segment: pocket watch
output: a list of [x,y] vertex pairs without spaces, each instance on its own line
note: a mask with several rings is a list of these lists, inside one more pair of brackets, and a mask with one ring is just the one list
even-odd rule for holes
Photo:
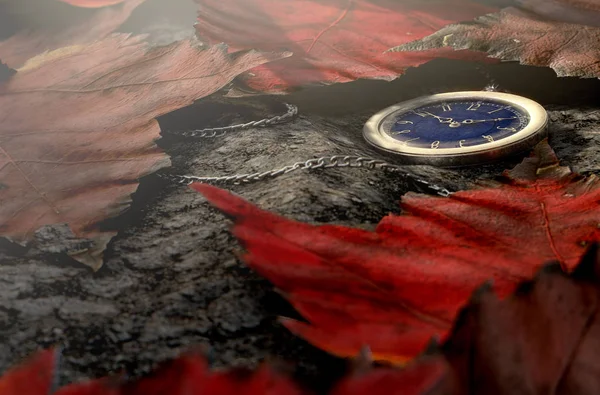
[[506,156],[528,150],[547,136],[548,117],[544,108],[533,100],[517,95],[499,92],[479,91],[464,91],[429,95],[406,101],[389,107],[377,113],[368,120],[363,129],[363,134],[367,142],[379,149],[396,154],[400,162],[450,167],[462,166],[494,161]]

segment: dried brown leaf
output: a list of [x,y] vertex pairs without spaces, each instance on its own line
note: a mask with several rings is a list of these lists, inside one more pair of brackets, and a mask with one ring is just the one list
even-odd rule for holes
[[29,240],[36,229],[45,224],[68,223],[76,236],[95,239],[96,247],[77,257],[95,269],[102,263],[98,256],[115,232],[101,232],[96,226],[99,221],[118,214],[128,207],[131,193],[136,190],[139,177],[169,165],[169,159],[153,143],[160,131],[156,117],[187,105],[218,90],[242,72],[273,59],[279,59],[281,55],[266,55],[253,51],[228,54],[225,46],[201,47],[190,41],[177,42],[165,47],[150,49],[140,38],[119,34],[89,45],[63,48],[31,59],[0,90],[0,215],[0,234],[21,242]]
[[507,61],[518,61],[523,65],[546,66],[553,68],[559,76],[573,76],[591,78],[600,78],[600,27],[543,20],[530,13],[513,8],[507,8],[498,13],[482,16],[471,22],[450,25],[425,38],[395,47],[390,51],[429,51],[436,48],[451,47],[457,50],[467,49],[486,52],[491,57]]

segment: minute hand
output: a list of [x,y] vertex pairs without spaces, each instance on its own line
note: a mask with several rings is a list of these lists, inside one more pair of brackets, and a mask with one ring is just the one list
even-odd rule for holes
[[517,119],[517,117],[511,117],[509,118],[497,118],[493,119],[477,120],[467,119],[462,121],[461,123],[466,124],[478,123],[485,122],[493,122],[497,121],[506,120]]

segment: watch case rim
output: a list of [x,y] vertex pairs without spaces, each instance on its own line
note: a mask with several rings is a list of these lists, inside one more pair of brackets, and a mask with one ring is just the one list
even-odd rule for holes
[[[458,166],[493,161],[506,156],[527,150],[547,136],[548,115],[545,109],[538,103],[530,99],[517,95],[501,92],[471,91],[459,91],[422,96],[387,107],[370,117],[363,127],[363,136],[368,143],[378,149],[393,153],[402,158],[405,162],[413,164],[428,164],[440,166]],[[446,100],[489,100],[504,103],[520,109],[529,117],[529,122],[523,129],[511,136],[500,140],[471,147],[453,148],[441,148],[432,153],[433,149],[420,148],[403,145],[381,130],[381,124],[393,113],[403,113],[430,103],[442,102]]]

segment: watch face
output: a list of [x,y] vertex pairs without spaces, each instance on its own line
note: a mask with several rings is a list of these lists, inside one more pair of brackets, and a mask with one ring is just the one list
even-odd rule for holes
[[529,116],[522,110],[508,104],[479,100],[461,100],[455,101],[449,100],[438,103],[421,106],[407,112],[391,115],[382,126],[386,133],[401,144],[414,147],[434,149],[471,147],[501,140],[523,130],[529,122]]
[[433,164],[443,166],[457,166],[484,162],[497,159],[503,156],[529,149],[546,136],[547,114],[543,107],[532,100],[516,95],[498,92],[485,92],[470,91],[438,94],[410,100],[387,108],[374,115],[364,126],[364,136],[368,142],[381,149],[398,154],[410,163]]

